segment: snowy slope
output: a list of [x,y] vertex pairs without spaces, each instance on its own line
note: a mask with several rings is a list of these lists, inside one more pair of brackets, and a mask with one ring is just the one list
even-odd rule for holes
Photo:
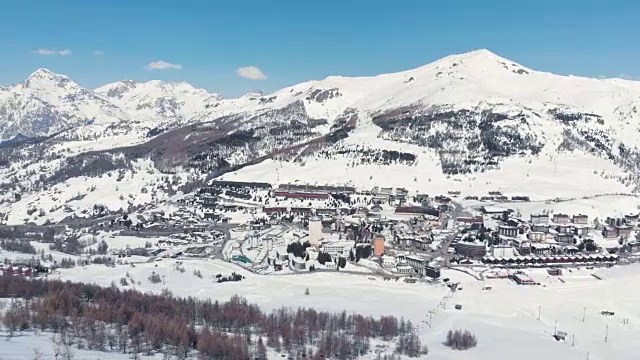
[[80,86],[64,75],[55,74],[46,69],[38,69],[22,83],[5,87],[0,87],[0,139],[8,139],[19,134],[26,136],[37,136],[48,135],[65,129],[94,123],[99,124],[106,124],[128,119],[128,114],[101,96]]
[[143,121],[148,120],[155,121],[162,120],[182,122],[193,118],[200,112],[208,107],[214,106],[222,99],[220,95],[210,93],[203,89],[198,89],[185,82],[176,83],[159,81],[155,80],[143,83],[126,80],[99,87],[95,92],[105,97],[128,113],[132,118]]
[[[518,358],[524,360],[553,359],[599,359],[613,360],[632,359],[640,350],[640,345],[634,340],[640,328],[639,305],[635,292],[627,290],[628,286],[639,279],[637,264],[622,267],[587,269],[574,269],[560,277],[549,276],[544,269],[527,269],[527,274],[543,285],[522,287],[507,279],[487,279],[481,282],[471,276],[489,275],[485,268],[467,268],[463,271],[443,270],[442,276],[460,283],[460,290],[452,293],[441,283],[434,285],[423,283],[410,284],[342,273],[328,272],[316,272],[277,276],[253,274],[232,264],[216,260],[184,260],[185,273],[178,272],[173,261],[141,264],[127,270],[140,284],[134,286],[138,291],[159,293],[167,287],[175,294],[187,294],[199,298],[225,301],[235,295],[239,295],[267,310],[289,307],[307,307],[334,312],[357,312],[367,316],[393,315],[413,321],[423,343],[429,346],[430,352],[425,358],[442,360],[465,359],[485,360]],[[84,272],[71,269],[60,271],[61,280],[96,283],[103,286],[108,286],[122,277],[123,268],[89,265]],[[449,329],[467,329],[477,335],[478,347],[465,351],[453,351],[441,345]],[[212,285],[210,279],[218,273],[227,273],[236,271],[246,277],[242,282],[222,285]],[[147,279],[153,271],[166,278],[166,284],[151,284]],[[567,342],[557,342],[552,336],[555,328],[568,334]],[[614,318],[600,315],[603,310],[615,311]],[[202,280],[191,274],[198,269],[203,275]],[[463,305],[462,311],[454,309],[455,304]],[[376,359],[375,354],[369,354],[364,359]],[[305,289],[309,289],[311,295],[303,296]],[[486,286],[492,290],[482,290]]]

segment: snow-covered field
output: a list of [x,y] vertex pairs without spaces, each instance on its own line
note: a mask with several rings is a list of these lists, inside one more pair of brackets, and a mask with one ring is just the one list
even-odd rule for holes
[[554,160],[538,157],[526,157],[506,160],[498,170],[470,175],[446,176],[442,172],[437,161],[431,151],[422,148],[417,152],[418,160],[417,164],[412,166],[399,164],[383,165],[360,165],[353,167],[349,166],[349,160],[342,158],[333,159],[315,158],[307,159],[304,164],[271,160],[224,175],[225,180],[251,181],[257,179],[273,183],[330,184],[352,184],[361,189],[370,189],[375,186],[390,187],[404,187],[409,190],[431,194],[446,194],[449,190],[459,191],[464,195],[485,195],[490,191],[501,191],[506,194],[529,196],[533,199],[543,200],[559,197],[578,197],[617,193],[629,193],[631,189],[612,179],[605,179],[593,173],[603,171],[619,174],[620,170],[606,161],[589,155],[578,153],[556,155]]
[[[37,333],[31,332],[24,332],[16,336],[10,338],[3,336],[7,334],[0,332],[0,359],[5,360],[24,360],[37,359],[46,360],[59,358],[61,360],[68,349],[60,345],[58,341],[54,341],[52,333]],[[70,347],[69,352],[72,359],[83,360],[126,360],[131,358],[129,354],[124,354],[113,352],[106,353],[102,352]],[[159,355],[154,357],[145,357],[145,359],[151,360],[156,358],[161,360],[162,356]]]
[[519,211],[522,217],[527,218],[532,214],[538,214],[545,211],[550,212],[572,214],[583,214],[588,215],[590,219],[598,218],[602,220],[608,217],[621,217],[625,215],[638,213],[640,206],[640,197],[634,196],[614,195],[608,196],[599,196],[558,202],[552,201],[542,201],[523,203],[508,203],[501,205]]
[[[410,284],[366,276],[335,273],[315,273],[284,275],[255,275],[226,262],[193,260],[182,263],[186,270],[182,273],[175,270],[173,260],[139,265],[125,268],[132,278],[142,284],[134,286],[141,291],[159,292],[166,287],[176,295],[225,300],[236,294],[244,297],[268,310],[283,306],[308,307],[331,311],[352,311],[375,316],[389,314],[404,317],[419,326],[420,336],[431,350],[430,359],[504,359],[517,357],[524,360],[553,359],[585,359],[589,352],[590,359],[625,360],[640,352],[640,345],[635,340],[640,330],[640,305],[634,292],[628,290],[630,285],[640,281],[640,264],[605,269],[565,271],[562,280],[549,276],[543,269],[526,271],[541,286],[519,286],[509,280],[486,279],[483,284],[467,274],[451,270],[444,271],[442,276],[461,283],[463,289],[451,295],[445,285]],[[107,286],[119,280],[125,270],[121,267],[88,266],[86,271],[61,270],[61,279],[96,283]],[[477,335],[479,346],[466,352],[451,351],[441,344],[448,329],[467,328]],[[216,284],[212,279],[217,273],[230,274],[233,270],[247,277],[244,281],[233,283]],[[166,284],[152,284],[146,279],[153,271],[165,277]],[[557,325],[557,330],[568,333],[566,342],[558,342],[551,337]],[[605,317],[599,313],[604,310],[615,311],[614,317]],[[197,269],[203,273],[203,279],[196,278],[192,272]],[[455,303],[463,305],[462,310],[454,310]],[[432,328],[428,326],[431,311]],[[307,287],[311,295],[303,295]],[[489,285],[492,290],[482,290]],[[592,273],[603,279],[598,280]]]

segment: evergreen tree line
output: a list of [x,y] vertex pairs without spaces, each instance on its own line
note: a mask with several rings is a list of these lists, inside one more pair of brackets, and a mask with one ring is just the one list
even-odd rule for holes
[[304,356],[315,358],[353,359],[369,351],[369,340],[375,338],[387,341],[399,341],[397,352],[410,356],[418,356],[415,349],[422,349],[411,322],[391,316],[367,317],[357,314],[320,312],[310,308],[282,308],[267,312],[237,296],[225,302],[174,297],[168,290],[159,296],[132,290],[121,290],[114,284],[110,287],[100,287],[95,285],[8,276],[0,276],[0,297],[19,299],[5,312],[3,322],[10,334],[24,330],[35,329],[54,332],[63,344],[103,351],[113,351],[136,354],[171,353],[182,359],[197,350],[203,359],[247,360],[253,358],[266,359],[266,348],[286,353],[295,358]]
[[35,248],[31,245],[29,241],[19,240],[4,239],[0,241],[0,248],[7,251],[21,253],[32,254],[36,254]]

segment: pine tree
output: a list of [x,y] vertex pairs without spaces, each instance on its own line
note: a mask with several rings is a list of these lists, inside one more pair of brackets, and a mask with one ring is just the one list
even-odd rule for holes
[[257,347],[257,356],[258,360],[267,360],[267,350],[265,344],[264,346],[263,338],[261,337],[258,338]]

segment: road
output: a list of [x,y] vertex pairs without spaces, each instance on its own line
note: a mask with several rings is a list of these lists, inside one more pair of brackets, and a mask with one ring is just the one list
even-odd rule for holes
[[[441,244],[439,248],[434,252],[430,254],[433,258],[441,257],[445,258],[445,264],[449,264],[448,263],[450,259],[450,255],[448,252],[449,247],[450,247],[455,239],[455,237],[461,233],[457,228],[453,233],[446,237],[446,238]],[[471,216],[471,214],[464,212],[462,206],[457,203],[453,203],[453,209],[449,215],[451,219],[455,219],[461,216]]]

